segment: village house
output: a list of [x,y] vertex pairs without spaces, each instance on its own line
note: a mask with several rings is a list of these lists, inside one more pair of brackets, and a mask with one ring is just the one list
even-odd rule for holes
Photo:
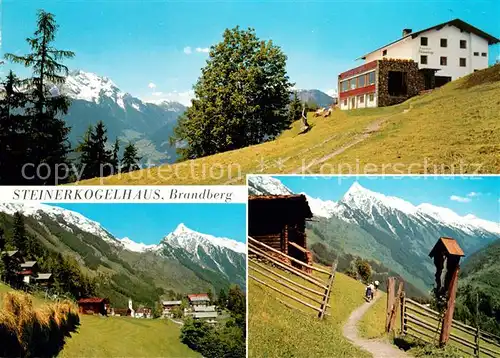
[[45,288],[50,288],[53,282],[53,278],[52,274],[48,273],[39,273],[39,270],[37,261],[25,261],[25,260],[22,254],[19,250],[14,250],[10,251],[5,251],[1,252],[2,255],[6,254],[9,258],[19,269],[17,273],[20,282],[29,285],[38,285]]
[[190,306],[206,306],[210,304],[210,299],[207,293],[202,293],[200,294],[191,294],[187,295]]
[[[301,194],[299,195],[267,195],[249,196],[248,205],[248,232],[250,237],[272,248],[309,265],[312,264],[312,254],[307,248],[307,237],[305,231],[306,221],[314,217],[305,196]],[[309,271],[309,269],[280,255],[279,259],[286,262],[305,271]],[[266,249],[273,255],[272,250]],[[261,250],[266,250],[263,246]]]
[[94,297],[90,298],[83,298],[78,301],[79,313],[86,314],[96,314],[107,315],[109,308],[110,301],[107,298]]
[[388,106],[403,102],[425,90],[429,90],[440,86],[471,73],[488,67],[489,59],[488,49],[490,45],[500,43],[499,39],[459,19],[456,19],[415,32],[410,29],[404,29],[401,38],[360,57],[366,63],[362,65],[339,74],[338,79],[339,107],[343,110],[362,108]]
[[176,308],[180,308],[182,303],[182,301],[178,300],[174,300],[172,301],[162,301],[163,312],[163,316],[166,317],[171,317],[172,315],[172,310]]

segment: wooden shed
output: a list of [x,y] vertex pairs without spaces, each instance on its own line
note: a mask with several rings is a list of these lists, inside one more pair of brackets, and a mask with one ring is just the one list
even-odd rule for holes
[[109,304],[109,299],[105,298],[93,297],[91,298],[83,298],[78,301],[79,312],[83,314],[98,314],[107,315],[108,308]]
[[248,228],[249,236],[256,240],[299,260],[309,264],[312,263],[312,255],[307,249],[307,239],[305,231],[306,221],[312,218],[313,216],[305,195],[269,195],[249,196],[248,207]]

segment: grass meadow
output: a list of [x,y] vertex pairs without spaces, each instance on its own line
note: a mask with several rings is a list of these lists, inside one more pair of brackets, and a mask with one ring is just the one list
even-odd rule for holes
[[[245,184],[245,174],[256,173],[282,174],[287,173],[312,174],[457,174],[496,173],[500,171],[500,122],[498,116],[500,105],[500,64],[452,82],[429,93],[417,96],[401,104],[389,107],[346,111],[335,110],[328,118],[309,116],[311,130],[300,135],[301,121],[296,122],[275,140],[257,145],[193,160],[151,168],[129,173],[83,181],[78,184],[84,185],[181,184]],[[362,141],[356,141],[368,128],[371,134]],[[347,146],[343,152],[336,151]]]
[[[249,357],[371,357],[370,354],[354,346],[342,336],[342,326],[352,311],[364,302],[364,286],[359,282],[340,273],[336,273],[330,303],[331,307],[327,311],[330,315],[321,321],[316,317],[317,313],[305,306],[299,304],[279,293],[263,286],[250,278],[248,283],[249,307]],[[273,267],[276,272],[300,284],[313,288],[315,287],[299,277]],[[257,272],[250,269],[249,273],[257,278],[266,282],[271,282]],[[282,292],[296,295],[297,294],[280,285],[273,283]],[[279,299],[304,311],[302,312],[286,307]],[[304,298],[304,300],[314,305],[320,306],[316,303]]]

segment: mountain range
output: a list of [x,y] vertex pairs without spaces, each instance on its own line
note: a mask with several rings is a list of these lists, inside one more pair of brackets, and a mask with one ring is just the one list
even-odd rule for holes
[[34,236],[46,247],[75,257],[84,271],[94,276],[106,276],[105,283],[99,287],[100,294],[107,296],[115,302],[125,304],[129,297],[136,301],[150,304],[169,291],[185,294],[190,293],[205,292],[209,289],[216,292],[235,283],[245,288],[246,252],[246,245],[231,239],[216,237],[191,230],[181,223],[155,245],[147,245],[135,242],[127,238],[117,238],[99,223],[88,218],[77,212],[46,204],[15,204],[0,203],[0,226],[8,228],[12,226],[14,212],[21,212],[25,218],[25,225],[29,234]]
[[169,139],[180,115],[185,111],[186,107],[177,102],[164,101],[149,103],[120,90],[111,79],[87,72],[77,70],[69,73],[64,84],[58,88],[52,89],[70,97],[72,101],[69,111],[64,119],[71,128],[69,139],[73,146],[79,142],[90,125],[94,125],[99,121],[103,121],[107,129],[108,140],[111,145],[117,137],[122,142],[122,148],[130,141],[135,144],[143,161],[155,164],[176,161],[175,147],[169,145]]
[[[178,102],[165,100],[152,102],[146,102],[132,95],[121,90],[110,78],[81,70],[76,70],[69,73],[64,84],[53,88],[53,93],[62,93],[71,98],[72,102],[69,111],[64,119],[71,128],[69,139],[73,147],[79,142],[90,125],[94,125],[99,121],[103,121],[107,129],[108,140],[110,147],[116,138],[120,139],[122,148],[131,141],[136,147],[143,162],[153,165],[175,162],[177,158],[176,147],[170,145],[169,140],[177,123],[179,116],[183,114],[187,107]],[[322,107],[327,107],[335,100],[322,91],[314,90],[297,90],[298,97],[305,102],[313,102]]]
[[[334,251],[356,255],[383,263],[388,268],[398,273],[425,293],[433,285],[434,266],[428,255],[433,246],[440,236],[451,237],[457,240],[467,256],[477,251],[500,238],[500,225],[494,222],[483,220],[472,215],[461,216],[449,209],[425,203],[417,206],[400,198],[388,196],[367,189],[355,182],[339,201],[322,200],[305,194],[315,218],[313,222],[308,223],[308,244],[321,243]],[[249,180],[249,193],[254,195],[269,194],[292,194],[291,190],[285,186],[277,178],[251,176]]]
[[[327,94],[326,93],[316,89],[308,89],[310,90],[302,89],[296,90],[297,96],[301,102],[313,103],[320,107],[327,107],[334,103],[336,99]],[[291,97],[293,99],[293,93]]]

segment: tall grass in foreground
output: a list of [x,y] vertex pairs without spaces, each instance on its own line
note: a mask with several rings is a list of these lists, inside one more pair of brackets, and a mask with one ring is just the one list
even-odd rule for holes
[[74,331],[79,324],[78,308],[70,301],[65,301],[47,304],[35,309],[30,296],[26,294],[17,292],[9,292],[4,295],[3,302],[3,307],[0,311],[0,357],[49,357],[57,355],[64,343],[64,338]]

